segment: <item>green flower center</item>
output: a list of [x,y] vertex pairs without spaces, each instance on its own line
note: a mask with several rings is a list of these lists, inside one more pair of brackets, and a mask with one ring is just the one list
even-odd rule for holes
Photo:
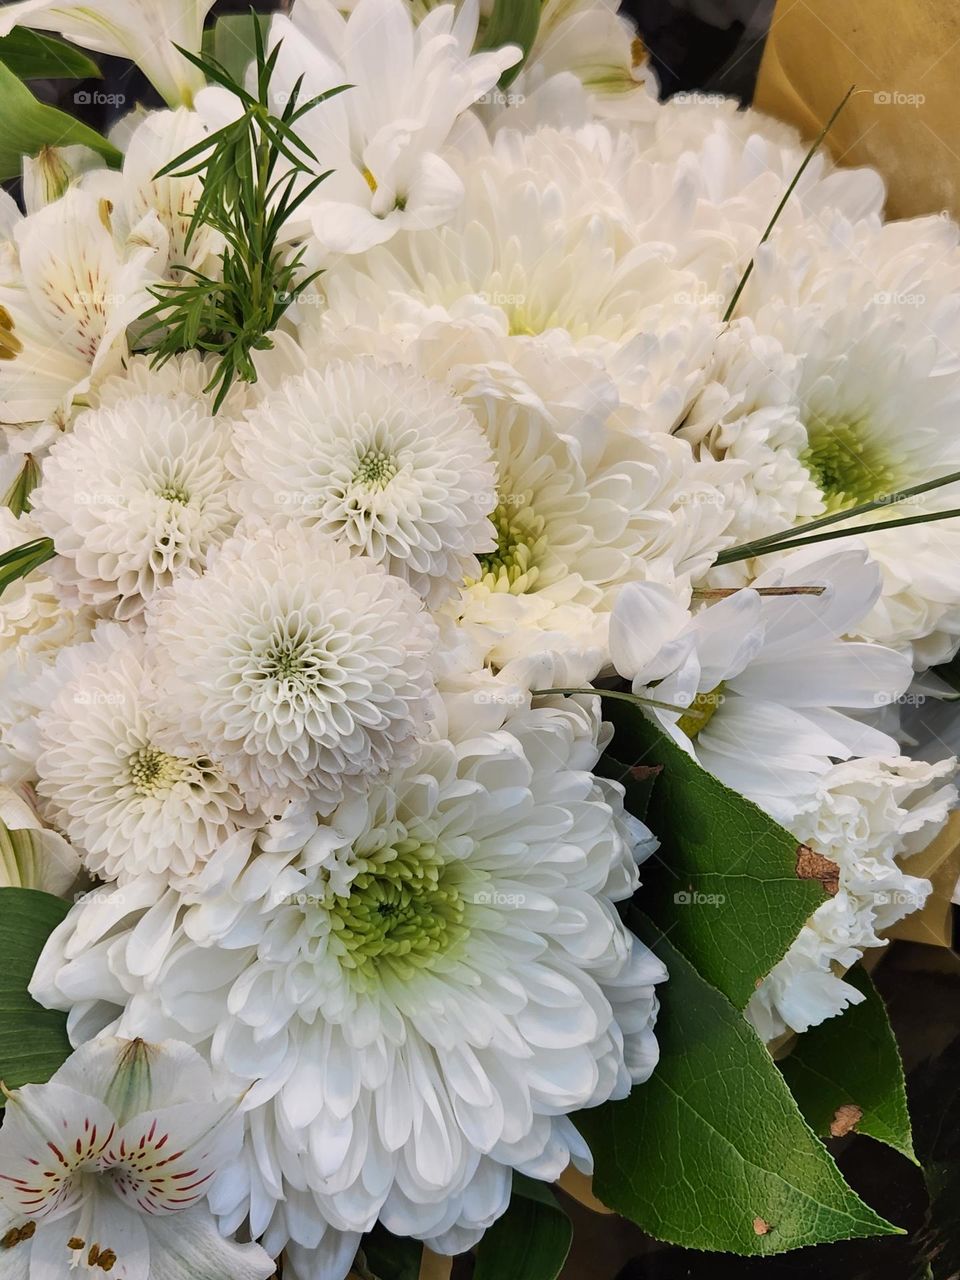
[[166,501],[183,505],[189,504],[190,496],[182,484],[175,481],[169,481],[157,490],[158,496]]
[[367,868],[356,877],[347,896],[329,894],[325,903],[342,965],[358,986],[365,987],[391,973],[400,980],[410,980],[419,971],[430,968],[468,933],[464,920],[465,909],[456,863],[446,863],[438,856],[436,847],[405,836],[395,840],[367,858]]
[[178,757],[166,753],[151,746],[145,746],[136,750],[128,757],[127,764],[128,778],[137,794],[144,796],[150,796],[169,788],[180,779],[186,762]]
[[896,490],[898,482],[893,460],[885,448],[871,439],[864,423],[860,422],[822,422],[808,428],[809,446],[799,457],[823,492],[828,512],[843,510],[878,498]]
[[711,691],[697,694],[685,713],[677,722],[677,727],[691,739],[695,739],[709,723],[724,700],[725,683],[723,681]]
[[394,459],[382,451],[371,447],[359,461],[352,478],[354,483],[368,489],[383,489],[397,474],[398,468]]
[[540,575],[540,565],[546,550],[545,521],[528,503],[526,495],[514,495],[501,501],[491,517],[496,530],[497,542],[496,549],[480,557],[481,578],[467,581],[467,587],[481,583],[490,590],[520,595],[533,590]]

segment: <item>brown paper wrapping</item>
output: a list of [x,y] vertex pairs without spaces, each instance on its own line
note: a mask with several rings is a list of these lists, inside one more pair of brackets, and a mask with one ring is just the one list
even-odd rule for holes
[[900,861],[907,874],[931,880],[933,890],[923,910],[906,917],[888,931],[887,937],[950,948],[952,939],[952,910],[951,901],[960,873],[960,812],[954,812],[941,833],[928,848],[914,856]]
[[809,140],[816,136],[851,84],[858,87],[827,141],[836,159],[846,165],[871,165],[883,173],[888,185],[888,216],[896,218],[948,210],[960,218],[960,139],[956,95],[960,77],[960,4],[955,0],[778,0],[761,67],[755,106],[799,128]]
[[449,1280],[452,1272],[453,1258],[449,1256],[436,1255],[424,1246],[419,1275],[419,1280]]

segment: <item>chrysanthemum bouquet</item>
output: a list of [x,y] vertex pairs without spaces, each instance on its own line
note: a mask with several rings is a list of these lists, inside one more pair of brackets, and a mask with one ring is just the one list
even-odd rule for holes
[[[3,421],[0,682],[0,1070],[8,1100],[0,1140],[0,1278],[58,1280],[72,1269],[130,1280],[334,1280],[415,1275],[421,1255],[475,1251],[477,1280],[552,1280],[563,1266],[570,1228],[548,1184],[592,1174],[594,1195],[662,1240],[753,1255],[894,1230],[847,1187],[819,1137],[856,1129],[912,1154],[902,1077],[882,1005],[858,962],[929,890],[909,869],[954,804],[954,762],[908,758],[902,707],[951,688],[939,675],[960,645],[960,521],[949,485],[960,471],[960,236],[944,217],[885,225],[878,175],[837,169],[783,126],[715,99],[658,103],[643,51],[613,0],[296,1],[290,16],[226,20],[203,36],[208,0],[20,1],[0,12],[0,119],[7,176],[22,168],[22,204],[0,205],[0,417]],[[37,30],[137,60],[170,107],[125,115],[109,139],[33,100],[14,73],[86,56]]]

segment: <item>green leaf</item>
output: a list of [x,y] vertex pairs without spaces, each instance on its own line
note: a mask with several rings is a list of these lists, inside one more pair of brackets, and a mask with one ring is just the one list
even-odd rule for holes
[[0,181],[19,176],[23,155],[34,156],[45,146],[86,145],[99,153],[111,166],[119,166],[123,155],[100,134],[63,112],[39,102],[24,84],[4,65],[0,62]]
[[14,582],[26,576],[44,563],[53,558],[56,553],[52,540],[48,538],[38,538],[0,554],[0,596]]
[[488,1229],[479,1244],[473,1276],[475,1280],[501,1280],[508,1276],[513,1280],[556,1280],[563,1268],[572,1243],[572,1226],[553,1194],[546,1185],[514,1173],[512,1198],[507,1212]]
[[631,814],[641,820],[645,820],[656,781],[662,772],[662,766],[628,766],[608,752],[599,760],[594,770],[595,774],[620,783],[625,789],[625,806]]
[[219,18],[212,29],[212,40],[207,50],[236,81],[242,83],[248,66],[256,57],[255,29],[259,28],[265,39],[271,18],[271,14],[247,14],[228,14]]
[[540,20],[540,0],[495,0],[494,8],[478,46],[480,50],[495,50],[511,44],[518,44],[522,50],[522,57],[516,64],[505,71],[498,82],[502,90],[508,88],[520,73],[536,39]]
[[831,1018],[801,1036],[789,1056],[780,1062],[780,1068],[809,1125],[822,1137],[854,1130],[883,1142],[915,1162],[902,1062],[883,1002],[867,973],[859,966],[846,974],[845,980],[865,995],[865,1001],[846,1010],[842,1017]]
[[820,881],[798,878],[798,841],[755,805],[718,781],[645,717],[636,705],[605,699],[604,713],[616,726],[613,749],[617,758],[632,766],[662,766],[644,820],[663,842],[656,856],[643,865],[643,907],[695,965],[701,974],[742,1010],[759,983],[787,951],[807,919],[827,896]]
[[367,1271],[376,1280],[418,1280],[422,1255],[422,1245],[413,1239],[394,1236],[378,1222],[372,1231],[364,1236],[361,1247]]
[[66,1015],[57,1011],[45,1010],[32,999],[27,990],[38,958],[49,935],[67,914],[69,903],[40,891],[16,888],[2,888],[0,892],[0,1058],[0,1079],[10,1090],[26,1083],[43,1083],[49,1079],[70,1054],[71,1050],[66,1031]]
[[0,501],[5,506],[18,518],[30,509],[30,495],[39,483],[40,477],[39,467],[32,455],[27,454],[21,468],[7,492]]
[[76,79],[103,78],[98,64],[86,54],[71,45],[24,27],[17,27],[8,36],[0,38],[0,59],[11,72],[22,79]]
[[828,1152],[808,1127],[772,1058],[743,1017],[646,918],[635,912],[630,924],[667,965],[670,977],[659,992],[662,1005],[656,1026],[661,1058],[650,1080],[636,1087],[626,1100],[579,1113],[575,1118],[597,1160],[593,1189],[601,1200],[657,1238],[690,1248],[764,1256],[819,1243],[904,1233],[874,1213],[847,1185]]

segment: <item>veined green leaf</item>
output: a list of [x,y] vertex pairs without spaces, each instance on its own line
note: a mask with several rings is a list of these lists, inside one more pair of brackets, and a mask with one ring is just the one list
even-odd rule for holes
[[16,888],[1,888],[0,894],[0,1079],[10,1090],[26,1083],[42,1083],[49,1079],[70,1054],[65,1015],[57,1011],[45,1010],[34,1001],[27,990],[38,958],[49,935],[65,916],[70,906],[67,902],[40,891]]
[[798,841],[750,801],[731,790],[707,772],[629,702],[604,699],[604,715],[616,725],[612,752],[625,766],[662,766],[643,818],[662,841],[660,850],[642,867],[644,909],[695,965],[701,974],[739,1008],[744,1008],[759,982],[785,954],[806,920],[827,896],[821,881],[801,877],[807,872]]
[[842,1016],[830,1018],[801,1036],[790,1054],[780,1062],[780,1068],[810,1126],[821,1136],[839,1136],[849,1131],[865,1134],[894,1148],[915,1162],[903,1071],[899,1052],[883,1002],[868,974],[859,966],[846,974],[845,979],[865,996],[864,1002],[846,1010]]
[[474,1280],[551,1280],[556,1280],[564,1266],[572,1241],[572,1225],[548,1186],[514,1173],[512,1197],[508,1211],[488,1229],[478,1246],[474,1274]]
[[657,1238],[690,1248],[764,1256],[819,1243],[903,1233],[864,1204],[846,1183],[828,1152],[807,1125],[775,1064],[744,1018],[647,919],[636,913],[630,920],[637,934],[665,961],[670,977],[660,990],[661,1008],[656,1028],[661,1057],[651,1079],[635,1088],[626,1100],[579,1113],[574,1119],[590,1143],[596,1162],[593,1188],[601,1200]]
[[501,89],[507,89],[521,71],[536,39],[540,20],[540,0],[495,0],[494,7],[478,46],[482,50],[495,50],[511,44],[519,44],[524,54],[517,64],[505,71],[499,81]]
[[7,66],[0,62],[0,181],[20,175],[22,156],[34,156],[45,146],[86,145],[99,153],[111,166],[119,166],[122,161],[121,152],[99,133],[63,112],[39,102],[30,91]]

